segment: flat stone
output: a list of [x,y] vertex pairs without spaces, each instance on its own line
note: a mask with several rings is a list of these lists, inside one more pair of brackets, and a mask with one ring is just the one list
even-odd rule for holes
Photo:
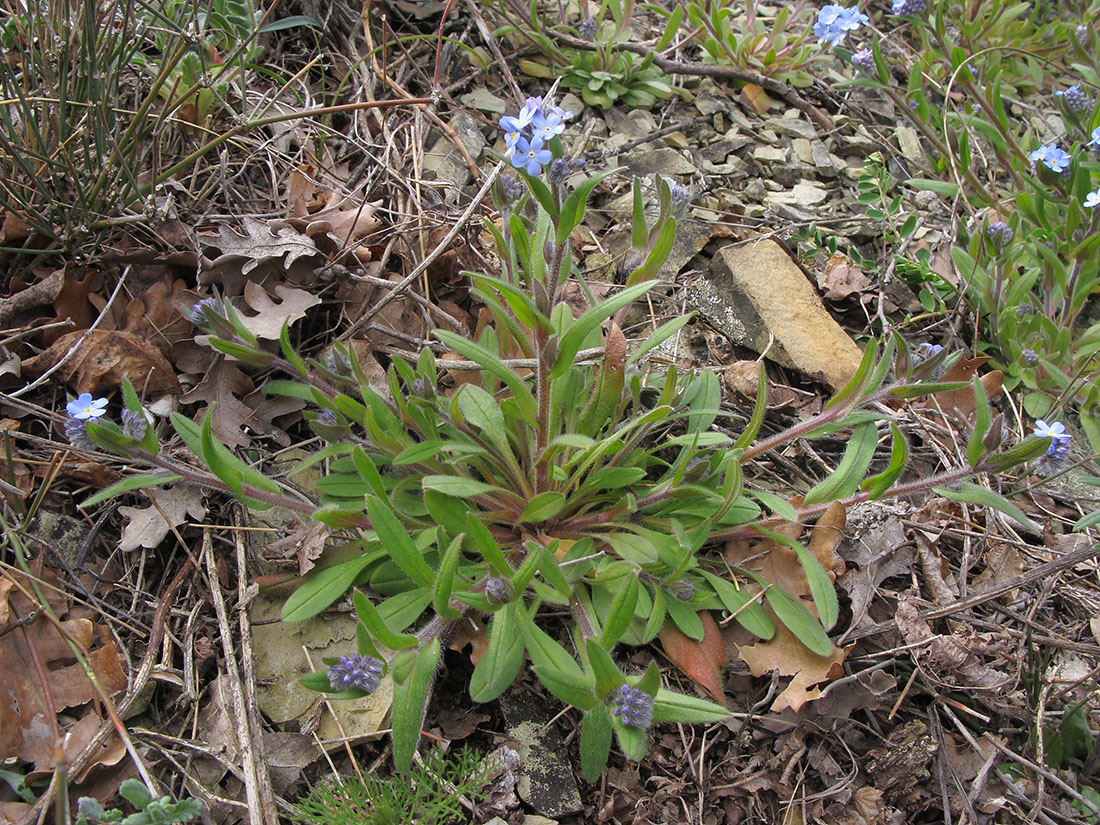
[[567,747],[558,728],[551,724],[551,708],[546,702],[531,691],[518,688],[506,691],[499,700],[508,736],[515,740],[515,749],[520,755],[517,789],[518,795],[542,816],[559,817],[580,812],[584,808],[574,778]]
[[799,161],[772,165],[771,172],[772,179],[783,186],[790,187],[816,177],[816,172],[815,168]]
[[750,179],[742,192],[742,196],[746,201],[759,202],[764,199],[766,192],[763,182],[757,178]]
[[797,138],[792,141],[792,148],[796,156],[802,163],[809,164],[813,163],[813,155],[811,141],[803,138]]
[[822,177],[831,178],[837,176],[837,168],[832,156],[823,142],[819,140],[810,142],[809,146],[811,155],[810,161]]
[[490,113],[503,115],[512,107],[502,98],[493,94],[482,86],[460,97],[460,102],[470,108]]
[[924,154],[917,131],[913,128],[909,126],[898,126],[896,132],[902,154],[906,159],[913,163],[920,164],[924,162]]
[[843,386],[857,370],[862,357],[860,349],[827,312],[809,280],[778,244],[770,239],[736,248],[721,249],[713,258],[711,272],[689,283],[683,294],[689,304],[735,342],[766,354],[772,360],[820,379],[835,390]]
[[[470,172],[465,159],[459,152],[452,141],[447,136],[441,136],[424,156],[424,171],[434,173],[436,179],[451,184],[444,193],[444,199],[451,204],[457,203],[461,191],[471,180]],[[479,158],[486,145],[485,139],[477,122],[466,112],[460,112],[451,121],[450,126],[469,154],[475,161]]]
[[752,157],[758,161],[770,163],[783,163],[787,161],[788,155],[788,150],[782,147],[764,146],[759,146],[753,150]]
[[798,207],[809,207],[824,202],[828,196],[828,191],[812,184],[803,182],[795,185],[787,191],[771,193],[766,200]]
[[687,175],[696,173],[697,168],[678,151],[667,147],[663,147],[646,151],[631,152],[624,163],[633,174],[643,176],[658,173],[664,175]]
[[664,136],[662,140],[666,145],[672,148],[681,150],[690,148],[691,144],[685,134],[680,131],[674,131]]
[[799,118],[773,118],[766,121],[764,125],[779,134],[790,137],[811,140],[818,138],[817,133],[812,124]]

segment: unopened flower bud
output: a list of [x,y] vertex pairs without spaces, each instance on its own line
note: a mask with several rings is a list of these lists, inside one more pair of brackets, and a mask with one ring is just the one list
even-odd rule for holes
[[510,580],[503,577],[491,577],[486,583],[485,593],[488,600],[491,604],[506,604],[511,602],[515,599],[516,595],[515,589]]

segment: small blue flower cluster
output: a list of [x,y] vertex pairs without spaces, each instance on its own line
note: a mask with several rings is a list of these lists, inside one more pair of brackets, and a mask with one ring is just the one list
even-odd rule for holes
[[611,712],[618,717],[623,724],[644,729],[649,727],[652,721],[654,698],[637,688],[624,684],[613,694],[611,702]]
[[1092,108],[1092,97],[1086,92],[1081,89],[1079,84],[1075,84],[1067,89],[1056,91],[1055,95],[1062,98],[1065,103],[1067,108],[1072,112],[1082,112]]
[[82,450],[91,450],[95,448],[95,444],[87,430],[86,423],[94,420],[105,414],[108,402],[107,398],[95,398],[89,393],[81,393],[77,398],[69,401],[66,405],[66,410],[68,417],[64,424],[64,432],[71,445]]
[[852,64],[866,71],[872,71],[874,67],[873,51],[869,48],[862,48],[852,54],[851,60]]
[[374,692],[380,683],[384,668],[384,663],[375,657],[356,655],[341,657],[338,663],[333,665],[329,668],[328,675],[330,685],[333,690],[342,690],[351,688],[358,689],[368,694]]
[[1000,249],[1009,244],[1012,240],[1014,236],[1014,232],[1008,224],[1003,221],[998,220],[990,224],[986,230],[986,234],[992,242],[995,248]]
[[892,13],[899,15],[904,15],[915,16],[925,12],[927,5],[927,0],[893,0],[892,9]]
[[1033,433],[1035,437],[1041,438],[1050,437],[1052,441],[1045,454],[1037,463],[1036,471],[1045,476],[1049,476],[1061,471],[1069,456],[1071,435],[1066,432],[1064,425],[1060,422],[1056,422],[1049,424],[1043,420],[1037,420]]
[[861,26],[870,22],[869,17],[865,14],[861,13],[857,7],[845,7],[838,4],[829,4],[822,8],[813,29],[815,35],[823,41],[834,46],[841,42],[848,33],[858,30]]
[[515,168],[524,170],[532,177],[540,176],[544,167],[552,161],[553,157],[546,145],[554,137],[564,131],[566,122],[573,114],[559,107],[544,105],[542,97],[529,97],[516,116],[507,115],[500,118],[499,125],[505,131],[506,154]]

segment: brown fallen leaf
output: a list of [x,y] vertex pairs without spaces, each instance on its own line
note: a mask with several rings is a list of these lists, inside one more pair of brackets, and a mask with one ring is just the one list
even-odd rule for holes
[[[7,603],[10,607],[7,623],[0,623],[0,660],[5,666],[0,669],[0,761],[13,758],[34,762],[37,771],[52,771],[55,745],[43,689],[49,690],[56,710],[86,705],[97,696],[92,684],[53,624],[42,617],[19,628],[10,628],[10,622],[31,614],[37,608],[14,586],[7,594]],[[122,670],[120,653],[113,640],[97,648],[90,648],[98,635],[92,622],[86,619],[64,619],[62,627],[84,653],[90,667],[105,690],[114,692],[125,687],[128,681]],[[51,607],[63,617],[67,612],[67,601],[56,591],[50,596]],[[45,686],[41,681],[29,655],[32,645],[45,669]],[[93,717],[85,726],[96,725],[101,721],[96,713],[89,709],[87,713],[73,715],[84,718]],[[20,573],[8,573],[13,580],[27,587],[27,580]],[[48,581],[54,578],[40,571],[36,574]]]
[[[241,371],[237,364],[219,355],[205,373],[201,381],[180,398],[181,403],[207,402],[210,410],[212,431],[215,438],[228,446],[246,447],[250,442],[249,438],[240,428],[243,423],[250,421],[253,410],[239,398],[253,392],[255,388],[251,379]],[[206,412],[205,408],[198,415],[199,421]]]
[[58,363],[72,347],[76,347],[76,351],[55,374],[78,393],[94,393],[110,388],[120,387],[124,378],[130,380],[140,394],[155,396],[180,393],[180,387],[174,370],[158,349],[148,342],[128,332],[96,329],[68,333],[57,340],[44,352],[23,361],[22,367],[28,375],[37,376]]
[[780,712],[788,708],[797,711],[805,704],[821,695],[821,691],[816,685],[839,678],[843,673],[844,651],[834,645],[833,652],[828,656],[819,656],[808,649],[780,621],[775,621],[776,635],[769,641],[739,647],[739,657],[748,664],[753,675],[759,678],[776,671],[781,675],[794,677],[769,708],[774,712]]
[[243,325],[256,337],[268,340],[279,340],[284,323],[289,325],[300,319],[305,317],[307,309],[320,303],[320,299],[306,291],[289,287],[279,284],[274,289],[276,295],[279,299],[279,303],[274,302],[266,289],[249,280],[244,287],[244,300],[257,313],[253,315],[239,313],[239,317]]
[[[942,409],[949,410],[953,408],[964,417],[971,417],[975,411],[975,399],[972,387],[966,387],[961,389],[937,394],[923,403],[927,406],[932,406],[938,403]],[[968,358],[965,353],[937,380],[945,382],[955,382],[964,381],[972,384],[974,375],[980,375],[980,368],[991,359],[987,355]],[[1003,371],[993,370],[981,376],[980,380],[988,398],[992,401],[1000,394],[1003,386]]]
[[864,292],[868,287],[870,282],[862,270],[852,265],[847,257],[843,255],[837,254],[830,257],[818,278],[818,285],[824,292],[824,298],[830,300],[841,300],[856,292]]
[[162,542],[170,530],[186,521],[188,516],[200,521],[206,514],[202,491],[192,486],[177,485],[172,487],[146,488],[145,493],[153,502],[149,507],[143,508],[124,506],[118,508],[119,512],[129,520],[119,541],[119,549],[125,552],[137,549],[138,547],[155,548]]
[[200,234],[199,238],[205,247],[218,250],[222,253],[212,261],[212,266],[216,267],[223,263],[241,261],[240,271],[246,275],[265,261],[279,261],[284,268],[289,268],[298,258],[316,255],[319,251],[311,239],[283,221],[278,220],[264,221],[245,216],[242,222],[245,235],[240,234],[228,226],[221,226],[218,235]]
[[719,629],[708,611],[701,611],[698,615],[702,621],[704,632],[702,641],[695,641],[684,634],[669,621],[658,635],[662,648],[670,661],[719,702],[724,704],[724,693],[722,685],[721,672],[727,662],[726,649]]

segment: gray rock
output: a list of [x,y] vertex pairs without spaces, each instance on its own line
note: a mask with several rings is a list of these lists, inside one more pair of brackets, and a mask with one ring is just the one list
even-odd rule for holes
[[816,130],[809,122],[798,118],[785,118],[773,118],[766,121],[765,126],[773,130],[778,134],[796,138],[802,138],[808,140],[813,140],[817,138]]
[[773,165],[771,172],[773,180],[782,185],[788,187],[793,186],[807,179],[812,179],[815,175],[815,168],[799,161],[790,163]]
[[753,150],[752,155],[755,160],[767,163],[786,163],[788,156],[788,150],[782,147],[764,146],[759,146]]
[[922,164],[924,160],[924,154],[918,134],[915,129],[909,126],[899,126],[896,131],[897,137],[902,154],[906,159],[916,164]]
[[516,743],[515,748],[520,755],[519,778],[517,789],[519,796],[542,816],[559,817],[580,812],[583,806],[573,775],[567,748],[559,730],[549,723],[552,718],[551,709],[545,701],[531,692],[521,689],[512,689],[504,693],[499,700],[506,726],[506,732]]
[[624,164],[633,174],[642,176],[657,173],[664,175],[689,175],[697,172],[697,167],[675,150],[667,147],[644,151],[638,151],[629,153],[623,158]]
[[[470,181],[470,172],[465,160],[449,137],[441,136],[424,156],[424,171],[434,173],[436,180],[449,182],[451,186],[447,187],[443,198],[449,203],[456,204],[461,191]],[[477,160],[486,146],[486,142],[476,121],[467,112],[460,112],[452,120],[450,125],[472,159]]]
[[460,97],[460,102],[470,108],[501,115],[505,114],[513,107],[502,98],[493,94],[483,87],[479,87]]
[[809,164],[813,163],[813,154],[810,140],[802,138],[797,138],[792,141],[792,148],[797,158],[805,164]]
[[763,182],[759,179],[755,178],[749,180],[741,194],[744,200],[751,202],[760,202],[764,199],[766,192]]
[[837,173],[837,167],[831,155],[822,141],[816,140],[809,143],[811,154],[811,162],[817,170],[819,175],[823,177],[830,178],[836,177]]
[[824,202],[828,196],[828,191],[812,184],[803,182],[795,185],[788,191],[773,193],[768,196],[767,201],[799,207],[810,207]]

